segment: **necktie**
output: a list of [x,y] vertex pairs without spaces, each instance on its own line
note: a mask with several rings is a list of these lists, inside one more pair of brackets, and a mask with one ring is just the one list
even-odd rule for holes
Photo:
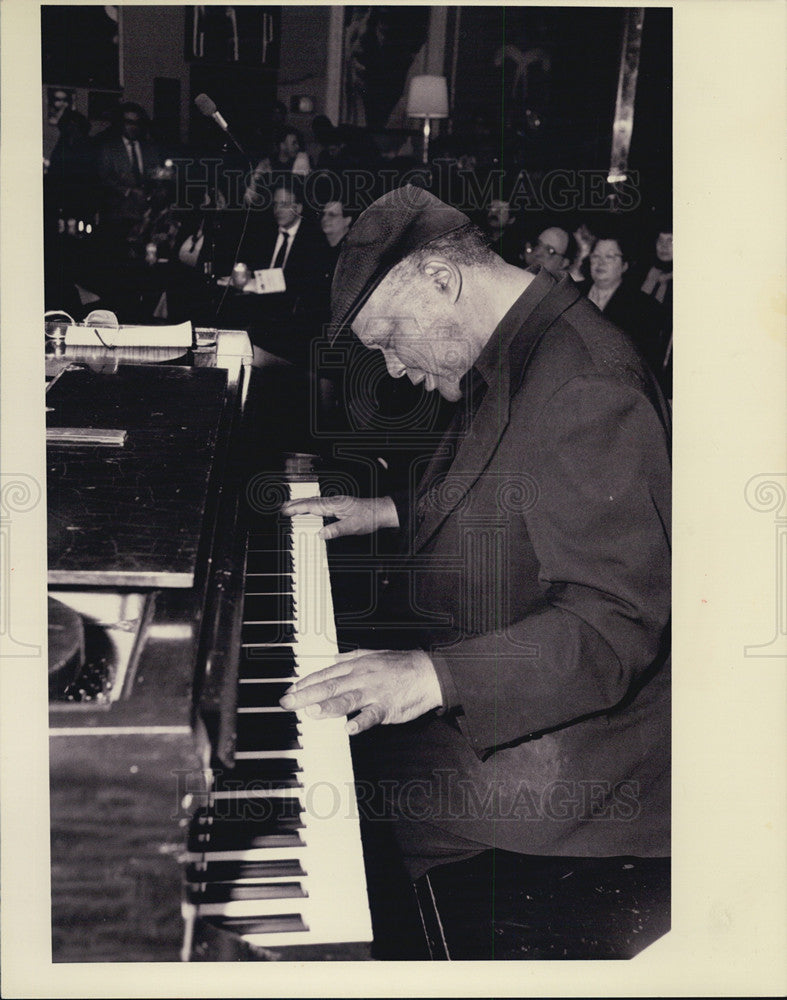
[[141,186],[142,182],[142,175],[139,164],[138,147],[138,141],[130,141],[130,156],[132,169],[137,186]]
[[289,233],[283,230],[281,233],[283,239],[272,265],[273,268],[279,268],[283,267],[288,245],[289,237]]

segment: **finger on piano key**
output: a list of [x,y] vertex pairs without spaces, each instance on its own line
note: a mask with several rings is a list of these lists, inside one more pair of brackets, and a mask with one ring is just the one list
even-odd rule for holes
[[280,710],[279,701],[291,684],[287,680],[269,681],[264,680],[240,684],[238,692],[238,712],[256,708],[272,708]]
[[332,516],[331,512],[336,506],[334,498],[329,497],[323,498],[316,494],[310,497],[291,499],[283,503],[279,512],[285,517],[292,517],[305,515]]

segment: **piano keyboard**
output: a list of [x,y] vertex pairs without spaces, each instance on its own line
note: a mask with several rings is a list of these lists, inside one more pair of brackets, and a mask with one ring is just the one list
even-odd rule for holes
[[[186,931],[182,958],[188,961],[194,924],[198,918],[242,937],[248,944],[265,947],[371,941],[371,931],[349,743],[343,719],[317,720],[281,709],[277,702],[291,682],[330,665],[338,652],[325,542],[316,537],[324,521],[319,516],[297,515],[288,527],[280,524],[249,536],[239,677],[235,764],[231,770],[211,772],[207,801],[193,814],[186,857],[186,891],[183,909]],[[311,497],[320,492],[317,482],[288,483],[292,499]]]

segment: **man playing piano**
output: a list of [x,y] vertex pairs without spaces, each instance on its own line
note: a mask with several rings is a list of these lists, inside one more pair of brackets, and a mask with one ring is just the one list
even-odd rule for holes
[[[668,887],[670,714],[669,707],[670,520],[669,416],[658,389],[629,340],[586,302],[570,279],[510,267],[491,251],[466,216],[418,188],[403,187],[379,199],[355,222],[340,258],[332,288],[332,323],[338,332],[349,326],[366,347],[382,351],[389,371],[458,403],[442,444],[409,496],[356,499],[338,497],[288,502],[284,514],[318,513],[332,519],[322,530],[325,538],[397,528],[411,558],[413,608],[437,621],[418,650],[361,650],[340,655],[334,665],[293,685],[280,704],[316,717],[348,716],[347,730],[367,741],[378,779],[384,779],[400,847],[411,879],[489,857],[502,873],[510,861],[537,881],[546,872],[560,894],[552,905],[555,951],[519,953],[516,957],[624,957],[632,952],[632,933],[583,950],[571,936],[598,899],[656,899]],[[489,938],[455,957],[494,957],[494,934],[509,934],[496,913]],[[640,938],[640,947],[667,928],[656,924]],[[580,902],[566,893],[576,884],[588,888]]]

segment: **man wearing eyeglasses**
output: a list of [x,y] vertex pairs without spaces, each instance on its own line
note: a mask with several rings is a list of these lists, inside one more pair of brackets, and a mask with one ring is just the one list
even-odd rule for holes
[[552,274],[559,275],[567,269],[573,260],[576,250],[574,238],[565,230],[559,227],[549,227],[540,234],[535,242],[528,241],[525,245],[524,258],[525,266],[540,265]]

